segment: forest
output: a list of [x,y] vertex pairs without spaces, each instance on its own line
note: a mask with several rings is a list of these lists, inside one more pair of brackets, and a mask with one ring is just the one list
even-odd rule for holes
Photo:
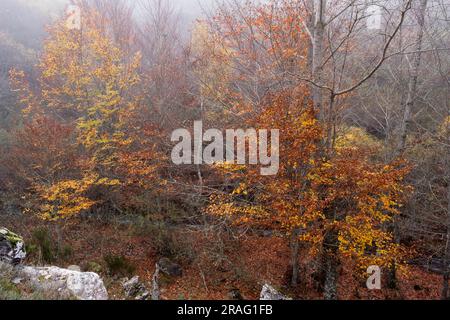
[[[450,0],[225,0],[200,1],[154,0],[78,0],[44,1],[0,0],[0,300],[60,300],[69,299],[108,300],[450,300]],[[57,291],[51,283],[54,276],[70,279]]]

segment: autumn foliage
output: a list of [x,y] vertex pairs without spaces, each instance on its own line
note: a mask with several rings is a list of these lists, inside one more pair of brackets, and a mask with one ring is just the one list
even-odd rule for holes
[[373,265],[387,266],[395,256],[399,263],[403,261],[403,249],[393,241],[393,235],[386,228],[388,222],[393,221],[398,214],[408,190],[403,181],[410,168],[399,162],[388,165],[378,164],[371,161],[371,150],[345,146],[336,148],[334,155],[326,156],[322,153],[323,129],[307,99],[308,93],[307,88],[302,88],[305,96],[303,105],[288,92],[282,92],[267,99],[257,120],[250,125],[265,127],[269,126],[281,129],[280,155],[283,155],[280,162],[280,169],[277,179],[261,176],[256,168],[249,167],[217,166],[227,180],[232,180],[234,187],[232,192],[219,192],[211,196],[211,203],[207,209],[209,213],[221,216],[227,216],[234,224],[250,224],[254,226],[278,230],[289,236],[296,230],[301,230],[299,238],[302,242],[307,243],[312,253],[316,255],[322,251],[326,235],[336,231],[338,237],[336,244],[341,255],[357,259],[362,267]]
[[[323,283],[331,280],[335,288],[338,281],[337,265],[344,265],[360,276],[371,264],[396,271],[402,270],[414,252],[412,246],[400,241],[395,229],[413,191],[408,179],[413,168],[405,155],[381,156],[389,152],[389,143],[350,122],[346,123],[344,113],[352,105],[353,91],[363,86],[364,82],[342,94],[315,84],[311,22],[305,19],[310,13],[301,0],[280,0],[271,2],[218,5],[218,14],[205,21],[195,22],[189,45],[184,48],[175,48],[173,34],[142,34],[131,31],[134,26],[125,24],[123,34],[115,35],[106,17],[82,0],[83,26],[81,30],[70,30],[61,19],[48,28],[48,35],[33,74],[14,69],[10,71],[11,86],[16,96],[21,122],[11,133],[11,143],[1,146],[4,155],[0,159],[1,188],[25,214],[34,215],[47,221],[74,221],[76,217],[113,214],[138,216],[146,223],[159,223],[151,229],[152,237],[168,225],[182,224],[205,232],[199,238],[210,239],[217,233],[232,230],[269,231],[273,246],[287,248],[290,243],[293,274],[299,269],[300,248],[314,263],[320,290],[325,291]],[[276,176],[263,176],[259,165],[234,165],[224,162],[178,166],[172,163],[170,135],[178,127],[189,128],[198,120],[212,128],[279,129],[279,170]],[[352,41],[345,44],[322,52],[329,55],[320,76],[330,78],[322,83],[354,83],[353,79],[331,79],[331,65],[339,72],[334,57],[353,53]],[[448,117],[437,135],[442,140],[448,133]],[[156,41],[148,46],[135,40],[139,37]],[[317,103],[317,94],[323,94],[321,103]],[[170,242],[164,234],[159,242]],[[446,190],[440,181],[440,195]],[[145,30],[159,27],[156,22]],[[293,288],[299,282],[292,276]],[[206,288],[205,274],[200,270]],[[420,154],[422,149],[410,149]]]
[[24,198],[31,199],[27,211],[32,211],[47,219],[66,218],[92,209],[97,205],[126,208],[129,204],[123,197],[133,190],[139,192],[153,187],[144,183],[154,177],[157,166],[154,160],[160,156],[151,140],[156,128],[150,124],[135,121],[138,114],[144,115],[139,71],[141,55],[137,52],[131,59],[96,25],[97,13],[86,7],[83,29],[79,31],[65,28],[63,19],[49,29],[49,36],[44,45],[44,52],[37,67],[39,74],[36,87],[30,88],[24,72],[13,70],[11,74],[12,83],[22,102],[25,127],[17,132],[18,140],[12,151],[13,155],[19,159],[21,177],[24,182]]

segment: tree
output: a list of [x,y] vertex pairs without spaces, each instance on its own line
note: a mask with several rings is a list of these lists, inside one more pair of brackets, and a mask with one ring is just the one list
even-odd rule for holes
[[417,18],[418,24],[417,37],[414,50],[411,72],[411,76],[409,81],[408,90],[408,94],[407,99],[404,110],[404,116],[400,128],[399,140],[397,150],[397,154],[401,154],[405,149],[406,145],[406,141],[409,125],[411,121],[411,115],[417,93],[417,86],[419,74],[419,70],[421,63],[422,54],[423,40],[425,29],[425,17],[428,0],[421,0],[420,7],[417,11]]
[[[149,148],[143,152],[142,148],[152,144],[148,141],[142,143],[140,130],[149,135],[148,126],[143,128],[129,122],[141,111],[142,106],[139,91],[140,78],[138,71],[141,55],[137,54],[130,60],[97,25],[97,12],[89,8],[83,8],[83,27],[81,31],[65,29],[64,20],[60,20],[49,29],[50,35],[44,46],[44,50],[38,66],[39,72],[37,89],[27,84],[24,72],[13,71],[11,75],[15,87],[24,106],[23,111],[26,123],[31,124],[18,134],[24,136],[40,129],[34,125],[40,118],[50,122],[54,128],[71,128],[71,140],[64,139],[65,135],[58,136],[69,150],[77,149],[73,160],[58,161],[52,166],[42,163],[36,165],[49,170],[43,177],[25,176],[30,182],[30,192],[39,199],[41,204],[36,211],[48,219],[66,218],[91,209],[96,205],[109,205],[117,209],[119,192],[119,188],[127,188],[134,184],[143,184],[136,176],[143,179],[154,173],[154,163],[150,152],[154,150]],[[47,155],[52,161],[56,161],[57,154],[51,153]],[[52,140],[44,140],[40,143],[44,149]],[[43,161],[46,159],[37,157],[35,161]],[[140,165],[140,172],[134,167]]]
[[[276,178],[261,176],[255,166],[219,166],[234,187],[231,193],[223,191],[215,194],[211,197],[211,204],[208,208],[208,213],[229,217],[233,223],[257,225],[272,229],[280,229],[289,239],[294,234],[304,243],[309,245],[310,252],[316,256],[326,257],[324,273],[326,296],[337,298],[337,279],[338,275],[335,271],[341,256],[347,256],[357,261],[362,270],[371,265],[388,266],[396,256],[399,263],[404,260],[405,250],[393,241],[393,235],[384,227],[399,213],[399,209],[406,199],[408,188],[403,180],[409,170],[407,166],[394,162],[388,165],[371,161],[371,155],[375,150],[355,146],[347,136],[339,137],[335,154],[332,158],[324,158],[321,152],[321,143],[325,130],[318,120],[311,102],[301,100],[289,90],[267,97],[260,114],[254,122],[248,124],[258,128],[264,128],[268,125],[280,128],[282,140],[280,148],[281,159],[279,173]],[[297,93],[308,96],[308,89],[303,86],[302,90],[296,88]],[[300,235],[295,230],[301,230]]]

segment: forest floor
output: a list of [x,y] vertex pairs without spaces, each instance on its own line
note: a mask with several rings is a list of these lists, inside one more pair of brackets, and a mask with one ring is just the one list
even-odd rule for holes
[[[294,289],[289,286],[290,262],[289,244],[282,237],[266,237],[253,232],[235,238],[228,233],[219,233],[192,226],[178,227],[169,234],[162,234],[161,229],[143,228],[142,225],[105,222],[93,219],[76,219],[64,224],[45,222],[31,216],[2,218],[1,225],[23,236],[31,251],[25,263],[31,265],[55,265],[61,267],[77,265],[84,270],[89,270],[91,264],[97,266],[112,299],[125,299],[121,284],[124,274],[115,274],[105,260],[106,256],[123,258],[130,267],[127,276],[138,275],[149,289],[156,262],[163,256],[169,256],[182,266],[184,276],[162,283],[162,299],[184,299],[191,300],[230,299],[230,292],[238,290],[244,299],[258,299],[263,283],[269,283],[295,299],[320,299],[321,295],[313,274],[314,262],[306,251],[301,253],[303,283]],[[356,276],[349,263],[344,261],[340,269],[339,292],[340,299],[439,299],[441,290],[441,276],[416,267],[409,267],[406,273],[398,275],[398,290],[385,289],[372,291],[366,290],[364,278]],[[36,240],[36,230],[45,230],[51,242],[47,243],[41,240]],[[46,249],[61,252],[52,254],[52,261],[43,262],[43,253]]]

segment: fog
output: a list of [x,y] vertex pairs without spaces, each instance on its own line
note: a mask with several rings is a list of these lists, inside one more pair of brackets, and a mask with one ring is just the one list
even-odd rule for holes
[[[200,16],[203,9],[208,9],[215,0],[171,0],[174,6],[180,10],[181,14],[185,16],[196,17]],[[55,12],[59,12],[64,6],[70,2],[69,0],[16,0],[16,2],[22,3],[27,6],[35,8],[41,11],[46,14],[55,14]],[[8,2],[8,0],[1,0],[0,3]],[[130,4],[137,1],[130,0]]]
[[[68,0],[0,0],[0,117],[1,115],[0,124],[4,122],[9,123],[9,112],[7,107],[11,102],[12,95],[8,88],[9,84],[8,75],[9,70],[14,67],[18,67],[22,69],[29,69],[34,65],[41,50],[44,38],[47,36],[46,27],[55,20],[62,17],[66,6],[72,1]],[[202,12],[208,11],[216,0],[171,0],[174,8],[179,14],[180,35],[187,38],[193,22],[202,16]],[[137,21],[139,19],[140,7],[135,0],[128,0],[134,7]],[[0,140],[2,140],[1,135],[0,131]]]

